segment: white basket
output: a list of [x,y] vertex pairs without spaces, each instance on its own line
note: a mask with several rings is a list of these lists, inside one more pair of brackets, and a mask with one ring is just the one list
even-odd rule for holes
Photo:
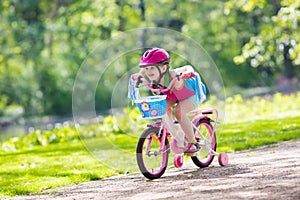
[[160,118],[164,115],[166,114],[166,95],[158,95],[156,96],[152,96],[144,97],[134,101],[138,106],[143,118],[151,119]]

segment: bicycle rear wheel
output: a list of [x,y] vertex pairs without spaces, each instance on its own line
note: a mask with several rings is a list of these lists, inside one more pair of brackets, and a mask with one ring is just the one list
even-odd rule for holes
[[[161,138],[159,136],[159,129],[157,128],[151,127],[146,129],[145,129],[141,136],[140,137],[137,145],[136,152],[137,163],[142,174],[147,178],[153,180],[151,179],[156,179],[161,177],[164,173],[166,169],[168,162],[168,157],[170,152],[168,140],[164,141],[161,141]],[[160,150],[161,142],[166,142],[165,143],[165,145],[164,149]]]
[[[211,150],[216,151],[217,143],[216,135],[210,122],[208,119],[202,119],[197,122],[196,126],[200,131],[201,132],[199,133],[196,129],[195,132],[195,136],[198,141],[201,145],[201,149],[198,151],[196,156],[192,156],[191,159],[193,160],[194,164],[201,168],[208,167],[211,163],[213,160],[215,155],[214,154]],[[204,141],[200,138],[200,134],[201,133],[205,139]]]

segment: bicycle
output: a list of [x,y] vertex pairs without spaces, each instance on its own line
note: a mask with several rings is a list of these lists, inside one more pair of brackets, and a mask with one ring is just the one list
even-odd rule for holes
[[[173,162],[175,167],[179,168],[183,166],[183,156],[190,156],[195,165],[201,168],[208,167],[212,162],[215,156],[218,156],[218,161],[221,166],[226,166],[228,163],[228,155],[225,153],[216,153],[217,141],[215,130],[218,118],[218,111],[215,109],[197,109],[190,112],[195,134],[195,139],[201,145],[198,151],[194,153],[184,153],[184,149],[178,147],[177,143],[183,136],[183,132],[180,127],[179,124],[171,122],[166,113],[166,95],[158,95],[139,98],[134,101],[138,106],[143,119],[157,119],[157,121],[153,123],[149,123],[139,138],[136,150],[136,156],[138,167],[143,175],[150,180],[159,178],[164,174],[168,164],[170,149],[176,154]],[[182,78],[182,76],[178,76],[172,79],[168,87],[164,89],[154,89],[145,78],[139,77],[135,87],[139,89],[139,84],[142,83],[150,89],[153,93],[169,91],[176,79]],[[215,115],[215,119],[214,119],[208,115]]]

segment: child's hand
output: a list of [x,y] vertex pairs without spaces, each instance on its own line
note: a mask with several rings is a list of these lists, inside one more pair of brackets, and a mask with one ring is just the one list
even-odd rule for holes
[[143,78],[143,76],[139,73],[135,73],[137,74],[132,74],[131,77],[131,79],[135,81],[135,87],[138,88],[139,88],[139,86],[142,82],[141,78]]
[[143,69],[141,69],[138,73],[132,74],[131,77],[133,80],[137,80],[141,77],[144,77],[145,73],[145,70]]
[[186,80],[191,78],[195,76],[196,75],[192,72],[188,72],[183,74],[183,79]]
[[142,74],[138,73],[134,73],[136,74],[132,74],[131,77],[133,80],[137,80],[141,77],[143,77]]

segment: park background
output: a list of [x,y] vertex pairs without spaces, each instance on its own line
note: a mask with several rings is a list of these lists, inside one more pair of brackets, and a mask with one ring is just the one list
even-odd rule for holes
[[[39,1],[33,0],[1,0],[0,5],[1,16],[0,21],[0,135],[2,147],[1,154],[3,171],[14,170],[10,166],[19,166],[16,170],[22,171],[21,175],[17,173],[8,173],[7,177],[2,177],[2,195],[24,194],[64,184],[96,179],[106,176],[96,171],[98,164],[87,166],[75,167],[80,177],[70,178],[66,181],[57,181],[57,176],[71,177],[72,172],[58,173],[53,168],[54,175],[45,179],[48,184],[42,185],[21,184],[12,191],[11,185],[22,176],[28,178],[33,183],[39,180],[35,175],[50,166],[42,166],[42,161],[36,158],[34,162],[27,158],[43,151],[53,152],[60,148],[65,149],[55,155],[64,156],[66,146],[72,148],[69,160],[84,153],[80,143],[66,143],[78,139],[78,134],[72,124],[72,91],[77,72],[87,56],[102,42],[131,29],[147,27],[159,27],[177,31],[199,43],[213,59],[223,79],[227,98],[228,109],[231,122],[239,122],[238,126],[228,125],[224,132],[236,133],[239,143],[237,147],[229,143],[234,138],[224,139],[223,150],[237,150],[265,144],[268,139],[279,133],[282,140],[299,138],[299,107],[300,103],[298,90],[300,86],[300,26],[300,1],[288,0],[220,0],[216,1],[198,0],[172,0],[153,1],[145,0],[88,0],[84,1],[62,0]],[[125,73],[137,65],[139,56],[123,60],[118,70],[101,78],[95,97],[97,112],[104,115],[103,122],[100,128],[90,127],[82,131],[85,138],[91,134],[98,137],[112,133],[119,137],[125,131],[131,131],[130,126],[123,118],[116,119],[115,116],[106,116],[111,108],[111,96],[115,82]],[[248,137],[266,132],[271,135],[266,135],[263,142],[248,141]],[[17,155],[10,152],[24,152],[24,158],[13,159]],[[57,158],[58,165],[53,167],[63,169],[62,161]],[[234,131],[237,126],[243,137]],[[134,111],[128,110],[129,115],[137,115]],[[290,132],[292,136],[281,135]],[[174,67],[179,61],[174,59]],[[263,120],[254,124],[253,120]],[[52,142],[61,146],[51,146]],[[11,159],[11,164],[7,163],[7,159]],[[244,134],[251,131],[251,136]],[[10,178],[11,183],[4,182]],[[143,123],[137,125],[143,127]]]

